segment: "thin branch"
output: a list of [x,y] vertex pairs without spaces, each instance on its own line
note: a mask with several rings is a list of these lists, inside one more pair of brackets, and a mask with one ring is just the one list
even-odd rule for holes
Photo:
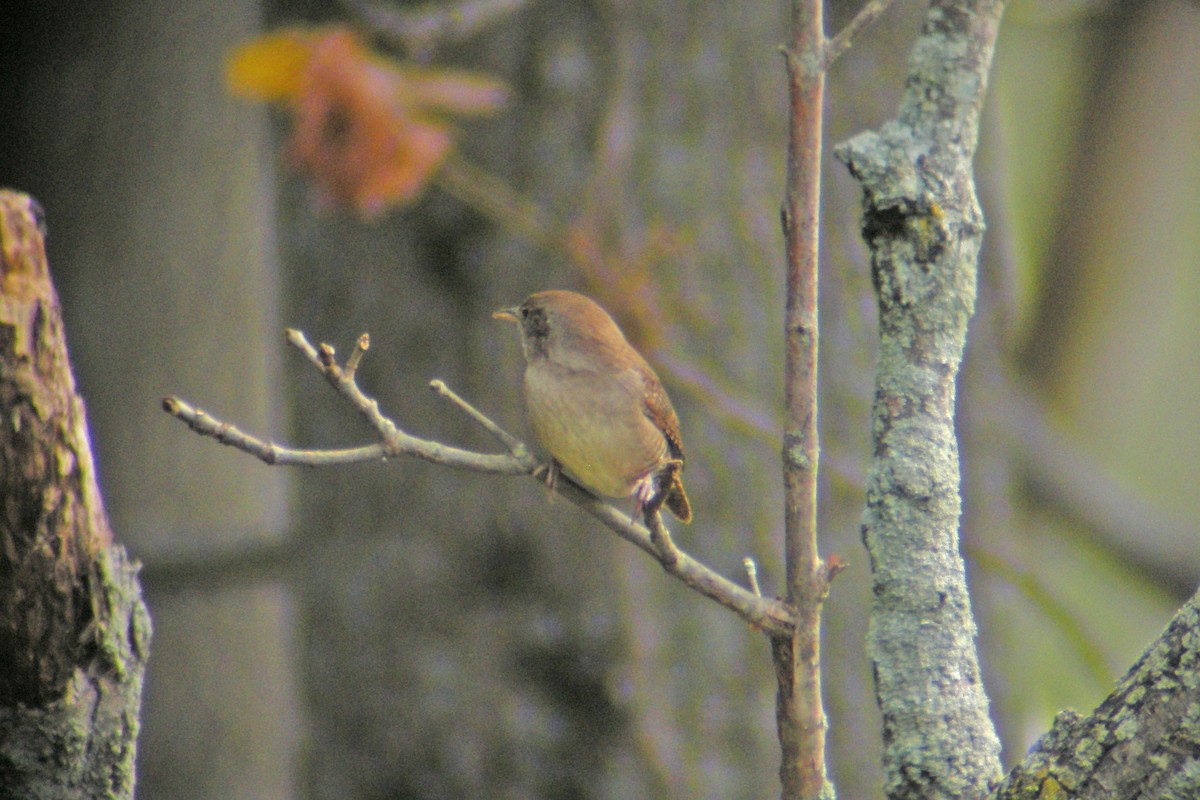
[[751,591],[757,596],[761,597],[762,594],[758,579],[758,575],[756,562],[750,557],[743,558],[743,564]]
[[523,462],[532,462],[533,458],[527,447],[521,441],[504,430],[454,392],[440,379],[430,381],[430,388],[441,396],[447,399],[466,414],[506,447],[515,458]]
[[650,534],[651,540],[655,547],[660,561],[669,572],[677,563],[680,557],[680,553],[664,524],[657,510],[646,514],[646,521]]
[[509,183],[474,165],[460,156],[452,155],[437,173],[438,185],[450,194],[504,228],[517,234],[549,254],[559,256],[571,250],[566,226],[550,218],[547,212],[535,202],[517,192]]
[[826,41],[824,49],[824,64],[826,69],[840,56],[852,46],[854,38],[867,27],[873,23],[891,4],[892,0],[870,0],[840,32]]
[[348,377],[353,378],[357,370],[358,365],[362,357],[369,348],[369,334],[363,333],[357,341],[355,347],[347,361],[345,368],[345,372]]
[[816,535],[816,484],[819,450],[816,422],[818,329],[817,324],[817,266],[824,73],[812,58],[822,40],[821,2],[795,2],[793,45],[785,54],[790,90],[790,122],[787,187],[782,212],[786,251],[787,283],[785,350],[786,415],[784,422],[785,537],[788,600],[797,606],[811,595],[809,580],[819,562]]
[[619,536],[660,561],[665,571],[679,579],[692,589],[734,611],[753,627],[773,636],[786,636],[795,624],[795,615],[785,604],[777,600],[758,597],[719,574],[676,547],[674,563],[663,563],[659,557],[660,551],[646,527],[630,522],[627,513],[599,499],[561,474],[555,485],[556,492],[594,517]]
[[[506,445],[511,454],[488,454],[465,450],[407,434],[379,411],[378,403],[361,392],[350,369],[351,360],[355,367],[366,351],[367,340],[361,336],[355,353],[344,367],[337,363],[334,349],[325,343],[314,348],[301,331],[289,329],[285,338],[304,355],[376,430],[382,441],[358,448],[327,450],[301,450],[282,447],[247,434],[174,397],[164,398],[163,410],[184,422],[191,430],[248,453],[271,465],[325,466],[408,456],[460,469],[506,475],[532,475],[537,480],[542,468],[527,446],[509,434],[439,381],[432,381],[430,386]],[[646,509],[650,527],[633,523],[628,514],[605,502],[561,475],[554,485],[554,490],[587,512],[617,534],[658,560],[665,570],[693,590],[734,611],[750,625],[773,636],[787,636],[794,626],[795,617],[785,603],[761,597],[730,581],[676,547],[655,509]]]
[[307,340],[303,333],[297,329],[289,328],[285,330],[285,339],[288,344],[301,351],[310,362],[324,373],[324,366],[321,359],[316,350]]
[[798,617],[792,636],[772,639],[772,651],[777,680],[777,725],[780,744],[782,797],[791,800],[833,797],[833,788],[826,778],[825,743],[827,723],[821,695],[820,652],[821,608],[829,590],[829,573],[820,560],[817,537],[817,479],[819,448],[817,425],[817,355],[818,349],[817,278],[824,83],[824,33],[821,0],[793,0],[790,44],[783,50],[789,86],[789,128],[785,195],[781,211],[786,257],[785,359],[785,411],[782,453],[785,505],[784,547],[787,601]]
[[507,474],[526,474],[537,465],[532,458],[524,462],[505,456],[476,453],[411,436],[397,427],[395,423],[380,412],[377,401],[366,396],[358,387],[353,375],[337,364],[334,349],[325,342],[315,349],[307,340],[302,332],[289,328],[286,332],[287,341],[302,352],[338,391],[378,433],[385,447],[385,456],[411,455],[431,462],[477,471]]
[[174,396],[169,396],[162,399],[162,407],[165,412],[184,422],[191,430],[201,435],[213,438],[220,443],[250,454],[269,465],[306,466],[323,466],[381,460],[386,457],[385,446],[379,443],[356,448],[329,450],[303,450],[281,447],[245,433],[235,426],[222,422],[203,411]]

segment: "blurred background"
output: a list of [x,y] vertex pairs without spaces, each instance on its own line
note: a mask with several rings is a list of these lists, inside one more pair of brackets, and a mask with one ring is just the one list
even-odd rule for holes
[[[115,531],[139,560],[155,626],[139,752],[140,798],[762,798],[778,796],[773,679],[767,643],[732,615],[691,593],[566,502],[550,504],[535,481],[460,473],[409,460],[334,469],[284,471],[196,436],[158,410],[161,395],[175,394],[246,430],[296,447],[368,443],[371,432],[282,339],[285,325],[347,352],[362,331],[372,335],[359,382],[406,431],[485,451],[497,445],[425,387],[438,377],[512,431],[524,436],[518,339],[489,313],[550,286],[583,289],[605,303],[658,368],[681,416],[696,522],[675,533],[680,546],[739,581],[743,556],[755,557],[767,593],[781,583],[782,240],[777,219],[784,177],[786,4],[513,0],[403,8],[409,27],[384,35],[398,7],[354,2],[199,0],[184,4],[8,2],[0,12],[0,185],[30,192],[46,207],[49,252]],[[988,688],[1011,765],[1064,707],[1090,710],[1193,590],[1200,572],[1195,456],[1200,450],[1200,80],[1200,9],[1194,2],[1013,2],[1002,30],[976,171],[988,228],[968,355],[959,384],[965,511],[963,533]],[[821,309],[822,550],[850,561],[827,602],[824,658],[832,772],[843,798],[878,797],[879,726],[864,644],[870,583],[858,530],[869,441],[875,315],[855,184],[826,157]],[[331,181],[327,163],[297,169],[298,101],[254,102],[225,76],[231,52],[271,30],[354,24],[363,47],[406,62],[483,74],[416,114],[429,141],[454,144],[408,194]],[[924,4],[898,2],[830,71],[826,141],[831,145],[893,116]],[[505,108],[479,116],[441,113],[480,100],[495,80],[508,85]],[[356,121],[332,117],[320,134],[353,145]],[[830,2],[826,27],[835,31],[860,4]],[[441,14],[451,30],[422,38],[411,23]]]

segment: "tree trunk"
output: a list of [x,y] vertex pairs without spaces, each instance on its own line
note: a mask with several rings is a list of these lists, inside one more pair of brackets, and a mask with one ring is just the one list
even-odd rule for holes
[[0,796],[28,798],[132,798],[143,674],[151,626],[141,595],[136,565],[128,560],[122,547],[115,545],[97,487],[85,417],[68,362],[59,302],[48,273],[38,205],[25,195],[0,190],[0,438]]
[[289,472],[264,468],[221,448],[198,448],[159,410],[158,399],[174,391],[232,415],[256,430],[279,435],[287,409],[277,387],[284,346],[278,313],[271,143],[265,113],[228,95],[220,76],[227,51],[260,28],[257,0],[153,4],[116,0],[91,5],[86,16],[59,2],[13,9],[2,28],[12,34],[4,86],[12,91],[10,144],[0,149],[1,173],[45,203],[51,232],[48,240],[80,391],[87,400],[93,448],[110,518],[128,551],[143,562],[142,591],[155,623],[155,657],[148,666],[139,747],[139,793],[154,798],[286,800],[292,796],[303,721],[294,670],[295,612],[287,565]]
[[872,273],[878,297],[880,338],[873,417],[874,459],[869,475],[862,534],[872,562],[873,598],[868,646],[884,730],[884,791],[890,799],[980,797],[1000,775],[999,744],[984,691],[975,644],[975,628],[958,541],[960,474],[955,429],[955,380],[965,344],[967,322],[974,308],[977,262],[984,227],[971,172],[979,119],[1003,3],[982,0],[974,3],[933,2],[910,58],[907,89],[896,119],[837,148],[837,154],[864,189],[863,235],[872,253]]

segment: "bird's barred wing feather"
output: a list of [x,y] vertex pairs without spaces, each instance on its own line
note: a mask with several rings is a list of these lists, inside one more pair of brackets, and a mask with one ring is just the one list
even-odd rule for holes
[[641,373],[644,384],[644,413],[663,434],[666,440],[670,457],[682,461],[684,460],[678,418],[660,381],[651,374]]

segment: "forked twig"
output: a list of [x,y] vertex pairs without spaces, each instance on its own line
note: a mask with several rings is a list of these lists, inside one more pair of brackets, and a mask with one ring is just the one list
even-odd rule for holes
[[[343,365],[338,363],[334,348],[325,343],[314,347],[299,330],[289,329],[285,337],[376,430],[379,442],[354,448],[313,450],[283,447],[244,432],[175,397],[163,398],[163,408],[195,432],[245,452],[271,465],[328,466],[408,456],[456,468],[498,474],[540,476],[544,468],[524,443],[507,432],[439,380],[431,381],[430,386],[507,447],[508,454],[495,454],[470,451],[410,435],[381,413],[377,401],[365,395],[356,383],[355,373],[370,344],[365,333]],[[563,476],[554,483],[554,490],[593,516],[620,536],[658,560],[665,570],[695,591],[731,609],[752,626],[774,636],[787,635],[795,623],[792,611],[778,600],[764,598],[741,587],[678,549],[655,509],[645,515],[647,526],[630,521],[628,514],[601,500]]]

